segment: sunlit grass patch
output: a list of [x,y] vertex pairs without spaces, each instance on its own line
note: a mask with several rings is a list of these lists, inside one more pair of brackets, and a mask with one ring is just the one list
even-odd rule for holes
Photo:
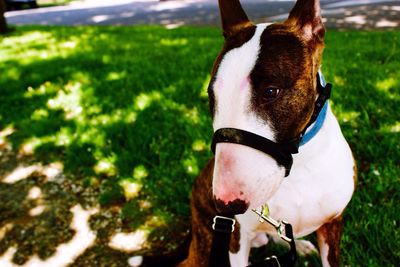
[[[17,153],[12,160],[0,161],[5,172],[1,179],[19,171],[17,162],[29,159],[27,166],[42,166],[17,177],[25,177],[12,184],[1,183],[0,199],[11,199],[1,206],[12,215],[0,219],[0,229],[19,212],[25,215],[35,207],[28,206],[21,210],[12,200],[13,193],[23,201],[40,178],[35,177],[51,170],[52,163],[61,166],[48,182],[39,185],[42,195],[64,205],[62,212],[71,217],[70,208],[80,200],[84,206],[99,205],[103,208],[89,219],[90,228],[97,233],[95,245],[76,260],[80,264],[90,262],[93,254],[101,254],[102,263],[126,263],[126,255],[117,253],[107,246],[115,233],[138,233],[138,244],[146,248],[174,247],[186,232],[189,213],[189,199],[192,182],[211,155],[209,149],[212,130],[208,108],[207,91],[212,63],[223,42],[218,29],[185,27],[170,30],[155,26],[135,27],[22,27],[0,41],[0,75],[0,149],[7,145]],[[399,177],[399,93],[399,32],[329,32],[323,65],[323,72],[327,80],[333,83],[332,107],[354,152],[359,170],[358,190],[345,215],[346,226],[343,241],[343,263],[354,267],[366,262],[368,266],[389,265],[399,259],[399,233],[393,230],[398,225]],[[20,255],[29,253],[29,246],[45,258],[52,254],[29,239],[16,255],[18,263],[27,260]],[[54,206],[46,204],[44,210],[33,211],[35,220],[45,220],[45,214],[55,214]],[[61,172],[66,184],[51,184]],[[37,223],[31,223],[28,229],[35,229]],[[0,248],[4,250],[6,244],[0,240]],[[73,238],[67,227],[66,237]]]
[[11,36],[3,40],[2,47],[3,53],[0,54],[0,60],[4,61],[11,60],[17,60],[21,64],[28,64],[37,60],[48,60],[57,57],[67,57],[79,44],[79,38],[71,38],[68,40],[57,40],[49,32],[43,31],[32,31],[22,36]]

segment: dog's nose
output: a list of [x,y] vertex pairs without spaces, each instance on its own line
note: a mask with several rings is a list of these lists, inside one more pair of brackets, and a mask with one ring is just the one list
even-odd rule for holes
[[219,214],[227,216],[231,216],[244,213],[248,208],[249,204],[246,202],[242,200],[238,199],[236,199],[227,203],[219,199],[214,198],[214,202],[217,210]]

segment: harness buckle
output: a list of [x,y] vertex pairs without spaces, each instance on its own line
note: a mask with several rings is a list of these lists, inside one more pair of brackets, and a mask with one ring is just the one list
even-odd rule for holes
[[213,219],[212,229],[215,231],[229,233],[229,232],[233,232],[235,228],[234,226],[236,222],[235,219],[227,217],[216,215]]

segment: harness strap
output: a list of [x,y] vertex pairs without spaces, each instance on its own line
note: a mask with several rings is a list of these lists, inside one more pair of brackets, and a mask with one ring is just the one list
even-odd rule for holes
[[287,143],[276,143],[270,140],[258,135],[244,130],[232,128],[221,128],[214,133],[211,148],[212,151],[215,155],[216,144],[222,142],[239,144],[247,146],[263,152],[269,155],[275,159],[279,165],[284,166],[286,170],[286,176],[288,176],[293,162],[292,154],[298,152],[298,140]]
[[214,231],[210,256],[209,261],[209,267],[230,267],[229,252],[229,248],[231,233],[234,231],[235,219],[231,218],[232,217],[215,216],[213,222],[212,228]]

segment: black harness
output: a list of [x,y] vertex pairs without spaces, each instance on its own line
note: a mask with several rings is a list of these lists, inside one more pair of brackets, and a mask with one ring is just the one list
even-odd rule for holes
[[[219,129],[214,133],[211,148],[212,152],[215,154],[216,145],[221,142],[239,144],[250,147],[263,152],[269,155],[277,161],[277,163],[285,168],[285,177],[289,176],[293,161],[292,154],[298,153],[299,146],[302,141],[304,135],[309,127],[315,122],[330,96],[332,84],[325,84],[322,74],[318,73],[317,78],[317,83],[318,97],[315,103],[313,114],[309,122],[301,134],[293,140],[281,143],[277,143],[264,137],[258,135],[241,129],[231,128],[223,128]],[[235,221],[234,216],[229,217],[215,216],[212,227],[214,231],[213,241],[209,261],[209,266],[214,267],[230,267],[229,254],[229,246],[231,234],[234,230]],[[280,256],[267,257],[264,261],[250,265],[253,267],[290,267],[294,266],[297,259],[295,243],[293,235],[292,227],[289,223],[284,223],[285,237],[290,246],[290,251]]]

